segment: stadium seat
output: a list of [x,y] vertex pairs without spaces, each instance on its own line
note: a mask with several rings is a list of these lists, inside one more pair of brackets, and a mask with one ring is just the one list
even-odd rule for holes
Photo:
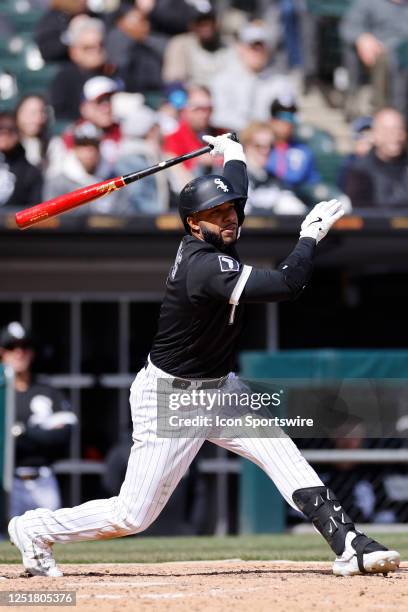
[[11,97],[13,98],[5,99],[1,99],[0,97],[0,112],[13,112],[18,102],[18,98],[16,97]]
[[399,66],[404,69],[408,70],[408,40],[407,40],[402,43],[396,48],[396,54]]
[[11,36],[13,37],[2,39],[4,38],[0,38],[0,65],[1,69],[9,71],[13,71],[16,67],[18,67],[23,60],[23,56],[22,56],[24,45],[23,41],[20,36]]
[[336,144],[332,135],[328,132],[308,124],[301,124],[296,130],[296,139],[308,145],[315,155],[331,153],[336,151]]
[[[308,194],[301,194],[307,199],[313,201],[318,194],[325,194],[327,189],[327,197],[330,199],[338,196],[339,191],[336,184],[343,157],[336,149],[336,142],[332,135],[326,131],[307,124],[304,124],[299,126],[296,132],[296,138],[309,146],[315,158],[316,164],[322,178],[322,184],[308,188]],[[326,199],[326,195],[322,195],[321,199]]]
[[297,195],[304,201],[307,206],[311,207],[320,201],[327,201],[340,198],[343,194],[336,185],[322,182],[312,185],[304,185],[299,189],[297,191]]
[[315,155],[316,164],[319,171],[321,175],[323,182],[331,184],[336,184],[343,159],[342,155],[336,152],[331,152],[333,153]]
[[67,128],[72,124],[72,121],[66,120],[56,120],[52,125],[52,134],[55,136],[59,136],[64,133]]
[[325,17],[333,17],[342,18],[348,9],[351,4],[352,0],[307,0],[307,8],[310,13],[316,16]]
[[56,72],[57,68],[54,66],[46,66],[40,70],[32,71],[26,69],[17,75],[17,82],[20,95],[25,95],[29,93],[42,93],[46,92],[50,83]]
[[326,182],[336,184],[340,167],[342,162],[343,157],[336,149],[336,144],[332,136],[323,130],[316,130],[313,136],[307,143],[314,155],[317,167],[322,177],[322,180]]
[[11,6],[2,7],[2,11],[3,15],[7,17],[9,21],[15,28],[16,32],[21,33],[32,33],[34,30],[36,25],[40,19],[44,12],[43,10],[30,10],[23,12],[17,12],[15,8],[11,4]]

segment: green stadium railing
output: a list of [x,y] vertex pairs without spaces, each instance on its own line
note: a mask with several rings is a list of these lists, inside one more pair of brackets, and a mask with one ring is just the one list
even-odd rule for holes
[[[408,350],[295,350],[294,351],[260,352],[245,352],[241,354],[241,376],[245,379],[300,379],[321,380],[339,378],[358,379],[367,378],[371,379],[408,378]],[[274,533],[284,531],[286,511],[283,499],[275,486],[262,470],[248,460],[242,459],[242,466],[240,488],[240,533]]]
[[10,434],[11,428],[15,419],[15,406],[14,397],[13,374],[11,370],[0,365],[0,534],[5,532],[8,515],[8,500],[12,485],[14,465],[14,440]]

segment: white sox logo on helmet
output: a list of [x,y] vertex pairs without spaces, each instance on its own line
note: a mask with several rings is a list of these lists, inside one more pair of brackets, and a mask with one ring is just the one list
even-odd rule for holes
[[216,178],[215,180],[214,178],[214,182],[217,186],[217,189],[222,189],[225,193],[229,191],[229,190],[226,184],[220,178]]

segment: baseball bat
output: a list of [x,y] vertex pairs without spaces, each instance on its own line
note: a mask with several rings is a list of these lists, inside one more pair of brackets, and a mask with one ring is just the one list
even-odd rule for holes
[[202,155],[209,152],[213,147],[208,145],[191,152],[159,163],[143,170],[93,184],[73,191],[25,209],[16,213],[15,218],[17,225],[20,229],[24,229],[100,198],[143,178],[175,165]]

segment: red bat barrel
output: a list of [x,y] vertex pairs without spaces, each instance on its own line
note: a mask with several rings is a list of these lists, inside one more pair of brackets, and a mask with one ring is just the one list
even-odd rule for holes
[[[78,189],[72,192],[65,194],[32,207],[22,210],[15,215],[17,225],[20,229],[24,229],[77,207],[95,200],[136,181],[151,175],[185,161],[202,155],[211,151],[212,145],[208,145],[199,149],[165,161],[161,161],[155,165],[139,171],[131,173]],[[235,135],[229,135],[234,139]]]
[[94,184],[57,197],[39,204],[30,208],[18,212],[15,217],[17,225],[20,229],[24,229],[45,220],[53,217],[106,195],[125,186],[125,182],[123,177],[118,177]]

